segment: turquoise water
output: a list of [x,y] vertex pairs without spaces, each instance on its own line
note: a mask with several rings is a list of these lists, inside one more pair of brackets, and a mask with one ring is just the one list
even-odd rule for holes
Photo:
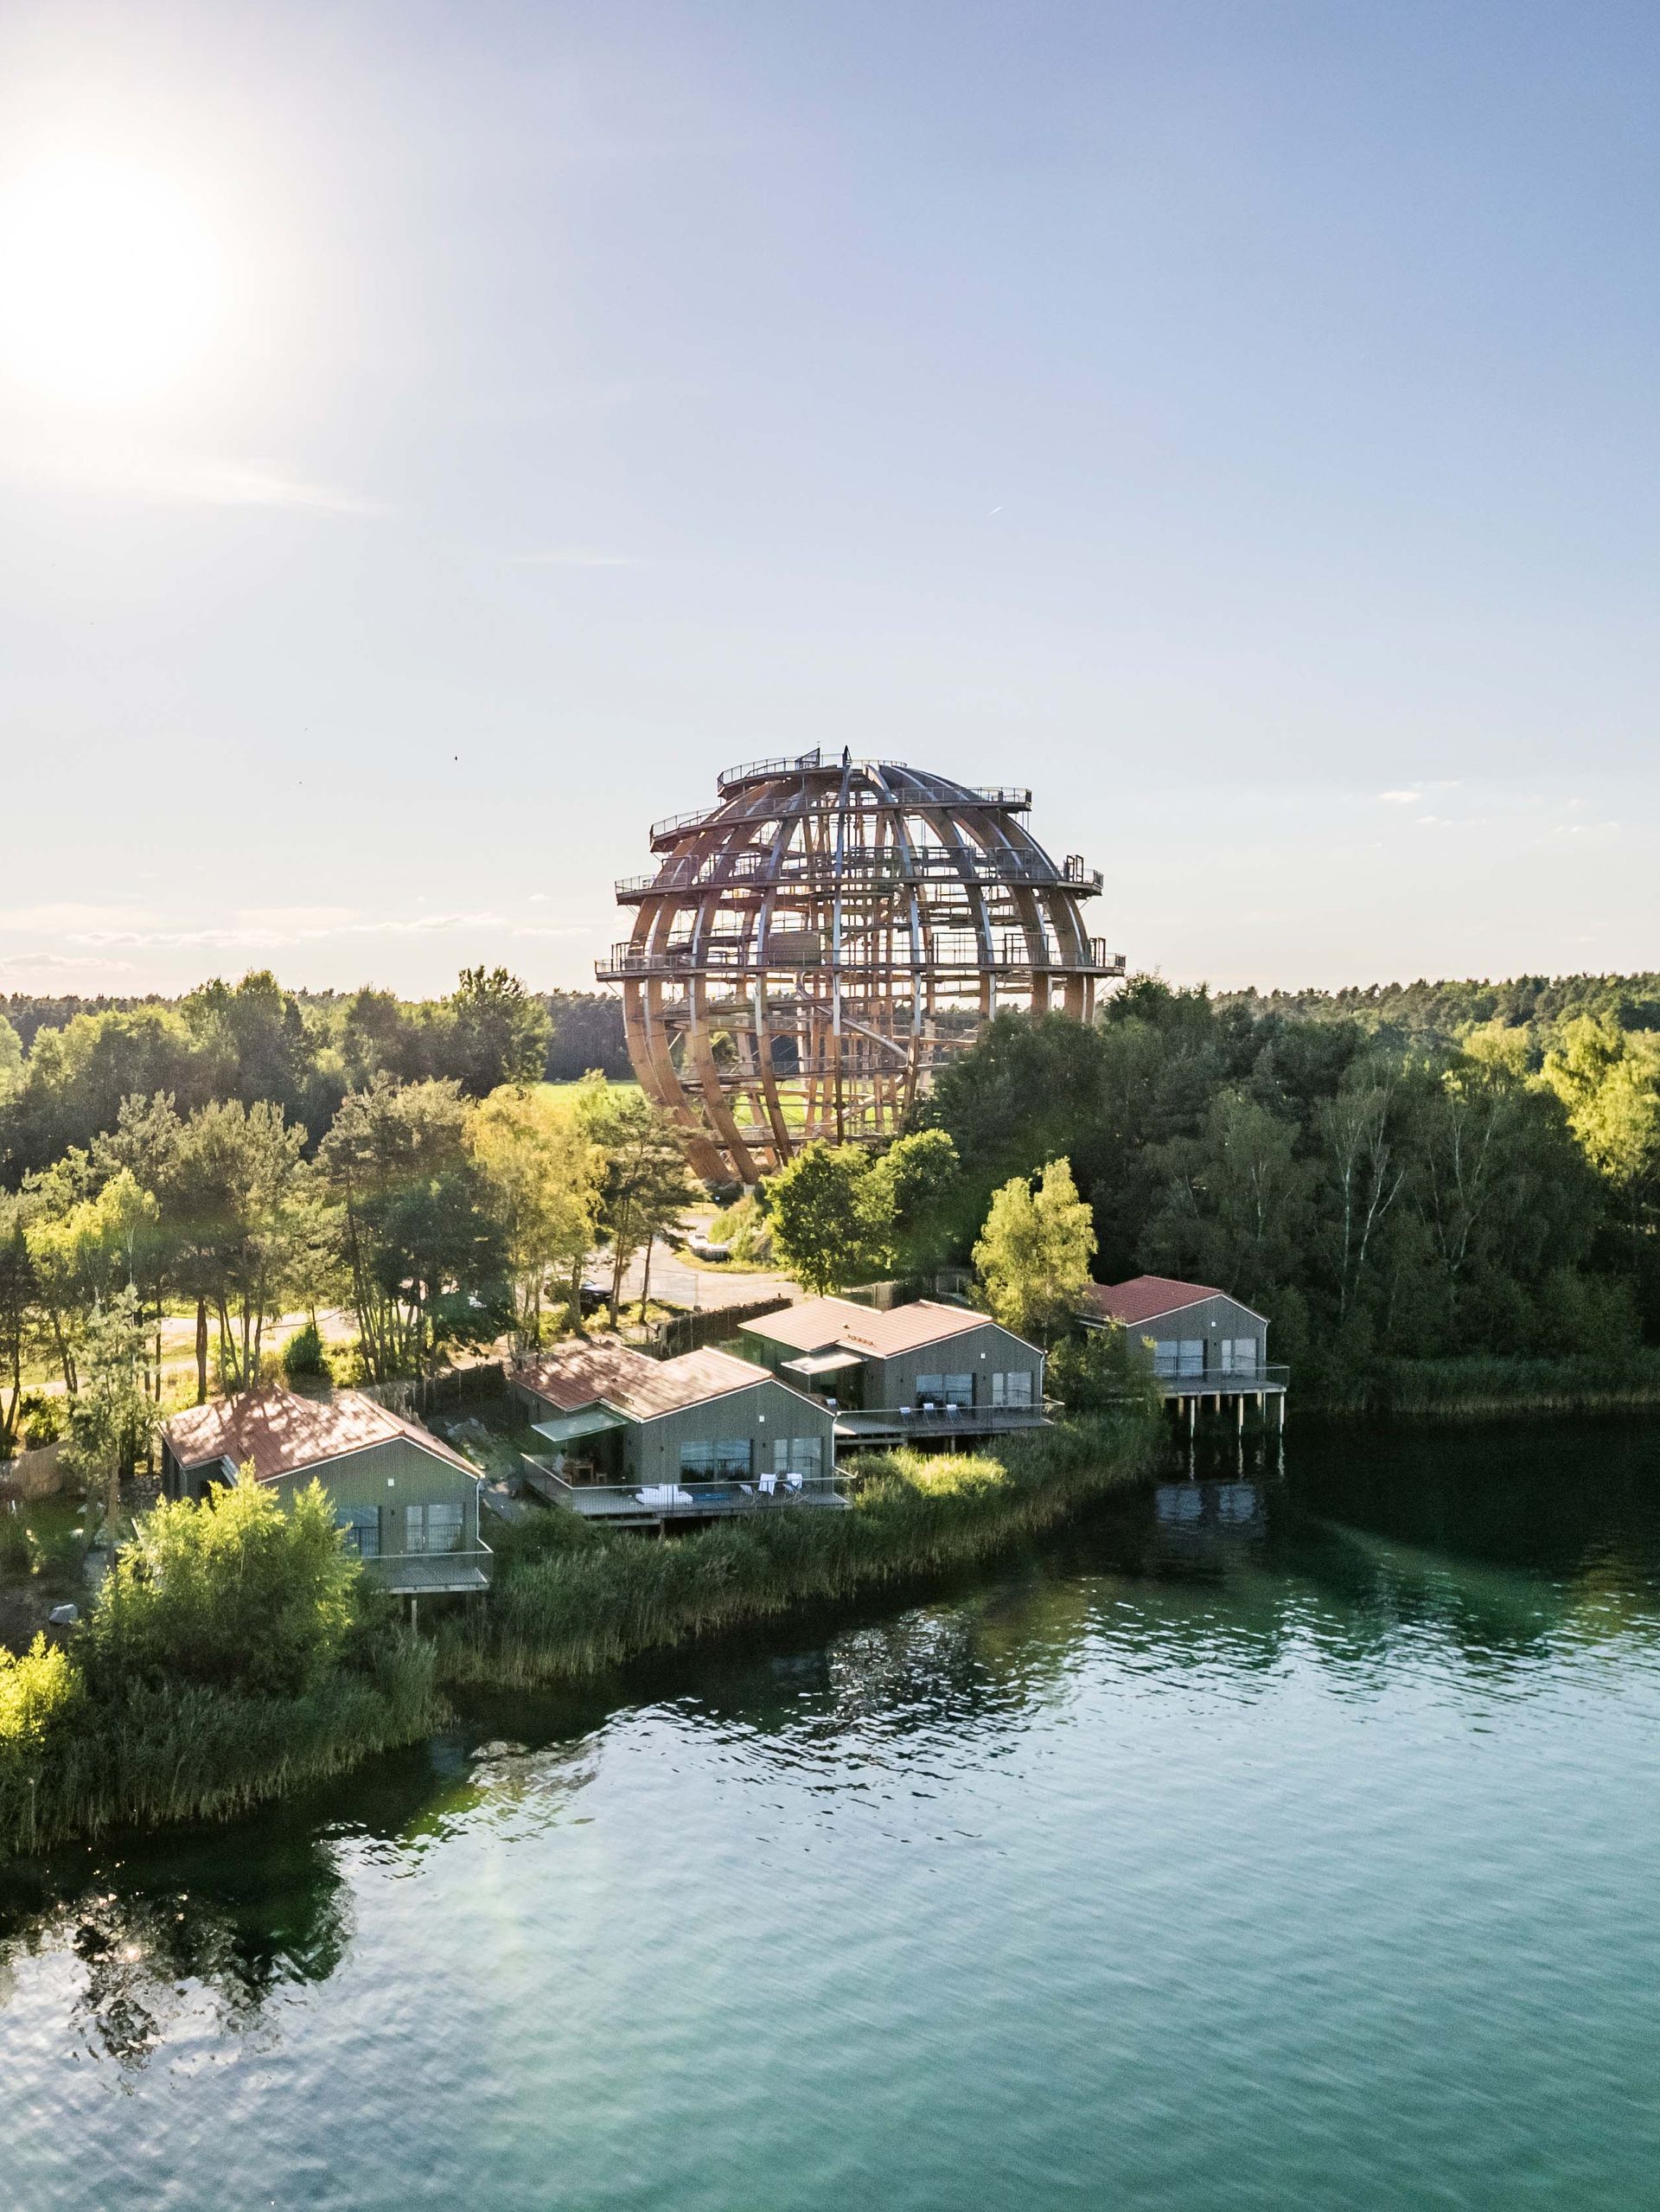
[[910,1602],[629,1672],[579,1697],[476,1710],[466,1729],[239,1827],[69,1857],[0,1891],[0,2199],[22,2211],[144,2212],[144,2208],[673,2207],[675,2212],[951,2208],[1619,2208],[1660,2202],[1660,1429],[1587,1428],[1402,1440],[1295,1438],[1285,1480],[1169,1486],[989,1575]]

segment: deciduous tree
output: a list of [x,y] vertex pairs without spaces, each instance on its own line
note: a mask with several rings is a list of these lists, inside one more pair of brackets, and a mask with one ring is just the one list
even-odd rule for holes
[[871,1155],[859,1148],[814,1142],[803,1148],[782,1171],[764,1184],[763,1193],[778,1256],[795,1279],[814,1295],[830,1294],[884,1272],[892,1262],[892,1189],[875,1174]]
[[595,1237],[606,1166],[604,1154],[574,1116],[534,1090],[504,1086],[484,1100],[471,1120],[469,1141],[488,1182],[490,1207],[502,1231],[511,1279],[514,1338],[518,1350],[540,1344],[544,1301],[551,1278],[565,1287],[577,1276]]
[[1037,1190],[1026,1177],[1013,1177],[994,1194],[983,1231],[973,1252],[988,1310],[1006,1327],[1022,1334],[1045,1338],[1076,1312],[1088,1283],[1096,1243],[1090,1207],[1079,1199],[1069,1164],[1063,1159],[1047,1163]]

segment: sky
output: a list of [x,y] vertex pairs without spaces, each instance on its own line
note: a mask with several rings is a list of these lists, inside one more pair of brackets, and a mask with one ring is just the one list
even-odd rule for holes
[[502,962],[537,988],[591,986],[594,959],[626,930],[611,882],[649,866],[648,822],[711,800],[723,764],[822,745],[1033,789],[1036,836],[1104,870],[1090,925],[1138,969],[1228,988],[1660,967],[1660,751],[1656,745],[1660,12],[1650,4],[973,0],[583,0],[9,3],[0,44],[0,991],[163,992],[268,964],[291,985],[442,992],[463,964]]

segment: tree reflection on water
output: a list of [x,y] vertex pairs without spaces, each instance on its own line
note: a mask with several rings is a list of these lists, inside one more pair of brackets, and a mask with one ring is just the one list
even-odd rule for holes
[[456,1732],[367,1766],[322,1789],[227,1826],[99,1844],[0,1875],[0,2010],[41,1963],[55,1959],[77,2041],[131,2076],[168,2045],[187,2050],[193,2032],[275,2036],[284,1995],[328,1980],[349,1953],[367,1869],[405,1872],[425,1853],[482,1825],[509,1844],[567,1818],[601,1765],[611,1731],[656,1726],[725,1737],[751,1769],[794,1768],[827,1793],[914,1786],[938,1753],[993,1756],[1090,1667],[1125,1684],[1223,1685],[1235,1703],[1266,1695],[1291,1653],[1312,1663],[1338,1693],[1369,1697],[1398,1677],[1405,1653],[1451,1695],[1533,1694],[1566,1657],[1630,1660],[1656,1647],[1660,1550],[1655,1430],[1578,1426],[1405,1439],[1338,1432],[1300,1444],[1287,1481],[1265,1467],[1120,1498],[1061,1537],[986,1571],[651,1659],[549,1696],[470,1696]]
[[204,1839],[199,1852],[149,1853],[86,1874],[79,1889],[70,1871],[31,1881],[16,1876],[0,1893],[0,1984],[16,1979],[24,1958],[56,1953],[74,1961],[73,2030],[90,2049],[126,2068],[142,2068],[187,2017],[208,2008],[218,2030],[245,2034],[260,2023],[274,1992],[287,1985],[321,1981],[335,1972],[351,1940],[350,1893],[331,1844],[320,1837],[287,1841],[272,1838],[228,1864],[221,1839]]

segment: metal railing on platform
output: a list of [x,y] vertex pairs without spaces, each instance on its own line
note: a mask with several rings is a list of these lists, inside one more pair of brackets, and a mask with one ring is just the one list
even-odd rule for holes
[[365,1572],[394,1595],[461,1592],[488,1588],[493,1574],[494,1552],[481,1538],[476,1545],[458,1550],[414,1554],[380,1554],[361,1558]]
[[1166,1371],[1154,1368],[1154,1378],[1165,1396],[1248,1395],[1259,1390],[1284,1390],[1288,1384],[1289,1367],[1283,1365],[1261,1365],[1254,1369],[1223,1371],[1218,1368],[1185,1372]]
[[788,854],[776,863],[769,853],[748,851],[675,861],[654,873],[615,880],[615,894],[621,903],[651,896],[693,891],[756,888],[813,891],[851,879],[861,885],[954,884],[1064,890],[1078,898],[1098,896],[1104,880],[1099,869],[1066,873],[1050,862],[1019,854],[948,851],[933,848],[905,854],[892,847],[853,848],[840,854]]
[[839,1435],[845,1441],[856,1442],[860,1435],[941,1438],[954,1435],[980,1436],[1012,1433],[1050,1425],[1050,1416],[1041,1404],[1025,1408],[958,1405],[935,1403],[891,1408],[834,1408]]
[[836,1474],[748,1474],[710,1479],[680,1476],[653,1481],[622,1482],[583,1479],[526,1457],[525,1480],[544,1499],[588,1517],[627,1519],[718,1517],[816,1503],[846,1495],[846,1480]]
[[[1028,813],[1031,806],[1031,792],[1029,787],[966,787],[939,796],[911,788],[889,794],[880,794],[866,784],[856,786],[849,795],[848,812],[855,814],[882,811],[914,813],[932,808],[951,811],[983,806],[1010,813]],[[689,809],[652,823],[648,835],[656,847],[693,829],[719,821],[736,822],[781,819],[781,803],[753,814],[728,814],[726,801],[718,804]],[[825,793],[823,811],[833,810],[837,803],[834,790]],[[788,775],[797,764],[787,761],[777,770],[781,778]],[[795,814],[800,795],[788,802],[788,812]],[[740,771],[728,771],[736,780]],[[759,770],[750,770],[751,781]]]
[[[827,951],[758,952],[748,946],[706,945],[699,950],[686,945],[648,950],[624,942],[613,945],[609,958],[595,962],[598,980],[616,980],[634,975],[711,974],[736,979],[760,977],[773,973],[833,968],[837,965]],[[872,959],[845,956],[839,967],[850,976],[1041,973],[1114,976],[1125,973],[1124,955],[1108,956],[1103,941],[1093,941],[1087,955],[1080,958],[1054,949],[1034,959],[1030,949],[1005,947],[986,956]]]

